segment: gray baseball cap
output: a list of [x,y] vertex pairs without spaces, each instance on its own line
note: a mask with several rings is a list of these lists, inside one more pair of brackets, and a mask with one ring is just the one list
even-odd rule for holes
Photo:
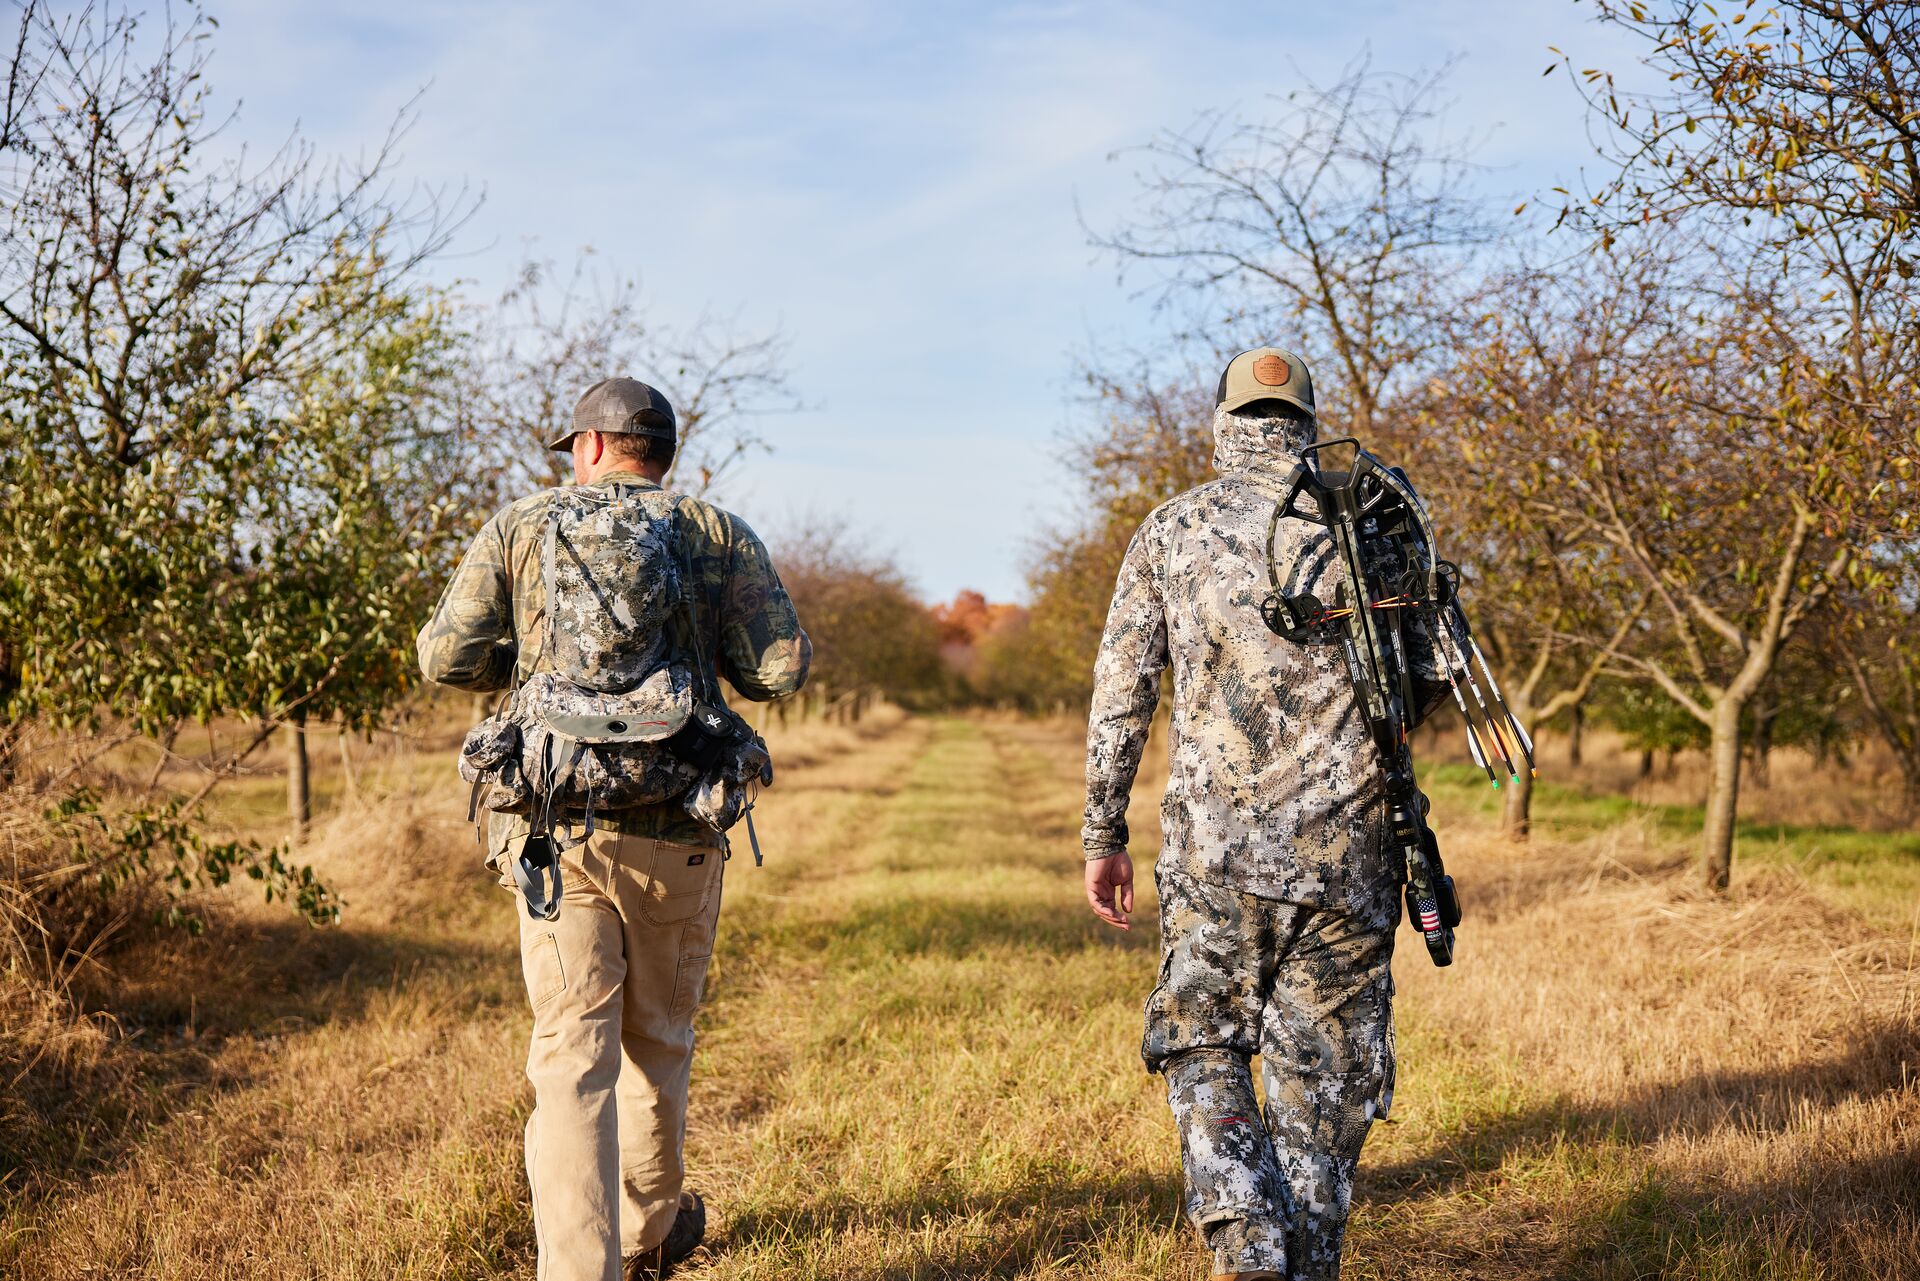
[[577,402],[570,427],[549,443],[552,450],[568,450],[573,436],[586,430],[611,434],[634,434],[672,441],[677,439],[677,426],[673,408],[662,393],[648,385],[628,377],[612,377],[595,384]]

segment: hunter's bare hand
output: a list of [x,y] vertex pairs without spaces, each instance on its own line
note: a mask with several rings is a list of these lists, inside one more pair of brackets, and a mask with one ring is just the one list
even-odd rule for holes
[[1133,866],[1129,855],[1123,851],[1104,858],[1087,861],[1085,865],[1085,886],[1089,903],[1096,915],[1109,924],[1123,930],[1131,929],[1127,918],[1133,909]]

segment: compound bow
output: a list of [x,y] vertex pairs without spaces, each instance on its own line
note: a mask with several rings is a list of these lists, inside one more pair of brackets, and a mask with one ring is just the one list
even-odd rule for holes
[[[1431,518],[1402,470],[1388,467],[1350,436],[1311,445],[1290,477],[1269,529],[1267,550],[1271,591],[1262,605],[1263,618],[1276,634],[1298,643],[1340,642],[1359,705],[1386,772],[1389,836],[1407,860],[1407,908],[1437,966],[1450,965],[1461,909],[1426,817],[1430,804],[1416,783],[1409,735],[1416,706],[1405,630],[1409,613],[1421,623],[1463,718],[1470,754],[1496,788],[1501,781],[1494,762],[1517,783],[1520,768],[1533,769],[1533,744],[1506,704],[1459,606],[1459,567],[1438,558]],[[1309,592],[1290,594],[1281,584],[1273,550],[1280,522],[1290,517],[1326,528],[1340,569],[1336,600],[1325,603]],[[1353,461],[1344,471],[1327,469],[1320,455],[1338,446],[1351,446]]]

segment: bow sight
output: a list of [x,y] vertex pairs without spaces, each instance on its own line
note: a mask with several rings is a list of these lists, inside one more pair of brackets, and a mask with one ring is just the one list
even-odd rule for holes
[[[1387,779],[1387,814],[1390,837],[1407,860],[1407,908],[1439,967],[1452,963],[1454,929],[1461,920],[1458,899],[1426,820],[1429,804],[1415,779],[1409,735],[1416,709],[1407,634],[1410,623],[1424,633],[1464,720],[1470,754],[1498,788],[1494,759],[1517,782],[1520,766],[1533,770],[1532,743],[1503,700],[1490,667],[1472,637],[1458,601],[1459,568],[1436,557],[1434,532],[1425,507],[1402,470],[1388,467],[1349,436],[1309,446],[1287,482],[1268,532],[1267,557],[1271,590],[1262,605],[1263,618],[1275,633],[1295,643],[1341,643],[1361,711],[1380,756]],[[1292,587],[1310,561],[1337,560],[1335,600],[1283,588],[1273,553],[1279,525],[1285,517],[1307,521],[1325,528],[1331,545],[1308,551],[1294,567]],[[1351,447],[1352,460],[1344,470],[1329,469],[1321,456],[1341,446]]]

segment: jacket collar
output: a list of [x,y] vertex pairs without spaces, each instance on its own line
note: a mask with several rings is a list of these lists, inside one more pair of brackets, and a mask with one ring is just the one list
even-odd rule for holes
[[639,488],[645,490],[659,490],[664,488],[635,469],[623,468],[599,476],[587,484],[597,487],[607,487],[618,485]]

